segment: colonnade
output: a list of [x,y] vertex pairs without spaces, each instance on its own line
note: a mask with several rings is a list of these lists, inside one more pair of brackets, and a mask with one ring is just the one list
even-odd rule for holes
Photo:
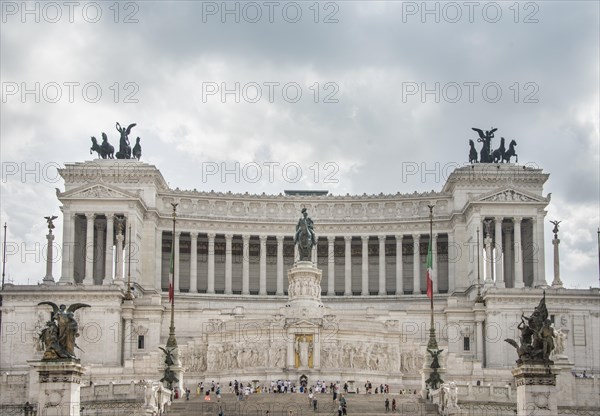
[[[270,294],[283,295],[287,289],[287,279],[284,273],[298,258],[291,238],[280,235],[221,234],[177,231],[173,242],[171,231],[157,230],[156,240],[164,250],[156,258],[156,287],[167,290],[169,270],[165,267],[170,258],[170,249],[174,244],[174,291],[196,292],[251,295],[252,294],[265,295]],[[323,287],[323,295],[380,295],[413,293],[424,294],[425,255],[421,253],[428,242],[430,236],[417,234],[400,234],[393,236],[380,235],[370,236],[320,236],[318,245],[313,248],[312,261],[321,265],[327,280]],[[242,265],[237,276],[238,282],[241,274],[241,290],[234,291],[233,285],[234,273],[232,265],[234,259]],[[374,294],[370,285],[373,275],[369,270],[375,257],[377,289]],[[438,233],[433,235],[433,263],[438,264]],[[445,265],[445,291],[449,290],[448,281],[455,268]],[[218,274],[216,266],[217,244],[220,244],[220,263],[224,263]],[[267,277],[275,278],[275,290],[267,290]],[[434,267],[434,292],[439,293],[438,280],[435,275],[438,267]],[[370,254],[369,245],[375,239],[376,243],[375,255]],[[251,288],[251,268],[253,277],[258,276],[258,284]],[[352,281],[360,269],[360,287]],[[404,287],[407,276],[412,278],[412,287]],[[359,267],[355,263],[358,256],[363,258]],[[198,285],[201,279],[205,279],[202,290]],[[186,283],[182,285],[182,274],[186,274]],[[412,274],[404,269],[410,263]],[[389,276],[393,274],[394,279],[391,285]],[[183,239],[186,249],[180,248]],[[335,267],[343,261],[343,268]],[[448,234],[442,234],[446,243]],[[258,250],[250,252],[251,245]],[[186,259],[182,261],[182,253],[185,253]],[[343,291],[338,289],[343,281]],[[204,268],[200,274],[199,266]],[[232,249],[237,243],[237,250]],[[385,250],[390,247],[396,250]],[[250,266],[257,263],[257,267]]]

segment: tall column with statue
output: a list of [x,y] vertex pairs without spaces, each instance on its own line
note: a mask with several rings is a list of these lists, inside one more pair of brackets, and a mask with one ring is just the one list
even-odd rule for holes
[[53,276],[52,270],[53,260],[53,244],[54,236],[52,233],[52,231],[55,227],[52,220],[59,218],[56,216],[48,216],[44,217],[47,221],[48,228],[47,241],[46,271],[46,275],[43,279],[43,284],[52,284],[55,282]]

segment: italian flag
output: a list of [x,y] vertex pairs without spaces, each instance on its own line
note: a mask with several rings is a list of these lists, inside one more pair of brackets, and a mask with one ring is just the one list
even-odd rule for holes
[[432,266],[432,242],[430,238],[428,247],[427,260],[426,265],[427,269],[426,274],[426,291],[427,295],[431,300],[433,297],[433,286],[432,275],[433,271]]
[[172,250],[171,253],[170,261],[169,282],[169,290],[168,294],[170,303],[174,301],[174,289],[173,285],[174,277],[174,250]]

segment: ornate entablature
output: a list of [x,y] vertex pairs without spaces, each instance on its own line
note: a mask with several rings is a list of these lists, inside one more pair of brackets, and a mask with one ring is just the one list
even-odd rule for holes
[[549,194],[545,198],[526,191],[513,189],[509,187],[500,190],[496,190],[483,194],[472,196],[472,202],[496,203],[527,203],[544,204],[544,206],[550,202],[551,195]]

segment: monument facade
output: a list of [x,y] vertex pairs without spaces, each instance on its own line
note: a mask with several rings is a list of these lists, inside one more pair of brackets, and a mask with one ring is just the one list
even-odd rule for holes
[[[520,317],[536,303],[545,288],[550,320],[561,333],[560,350],[575,371],[600,372],[600,350],[589,346],[600,345],[600,290],[550,287],[544,265],[545,213],[551,197],[542,192],[549,175],[541,170],[509,163],[479,163],[455,169],[439,191],[407,194],[348,196],[322,195],[255,195],[171,189],[157,167],[132,158],[107,159],[67,164],[60,171],[65,187],[56,194],[61,203],[63,235],[60,278],[41,286],[7,286],[3,293],[0,371],[29,384],[28,362],[43,357],[36,333],[47,321],[47,307],[37,304],[49,298],[65,304],[84,302],[93,307],[94,315],[81,312],[78,342],[86,381],[159,380],[164,376],[164,352],[170,326],[169,283],[171,249],[174,253],[173,293],[176,300],[175,318],[179,356],[188,387],[199,383],[288,379],[297,383],[304,376],[311,383],[317,380],[385,383],[394,388],[421,388],[421,370],[431,360],[426,351],[429,328],[429,300],[426,294],[425,267],[429,237],[429,205],[435,205],[432,236],[434,317],[444,379],[505,385],[513,380],[514,348],[502,340],[518,337]],[[134,300],[123,302],[129,264]],[[177,203],[177,232],[172,232],[172,204]],[[484,304],[475,304],[479,277]]]

